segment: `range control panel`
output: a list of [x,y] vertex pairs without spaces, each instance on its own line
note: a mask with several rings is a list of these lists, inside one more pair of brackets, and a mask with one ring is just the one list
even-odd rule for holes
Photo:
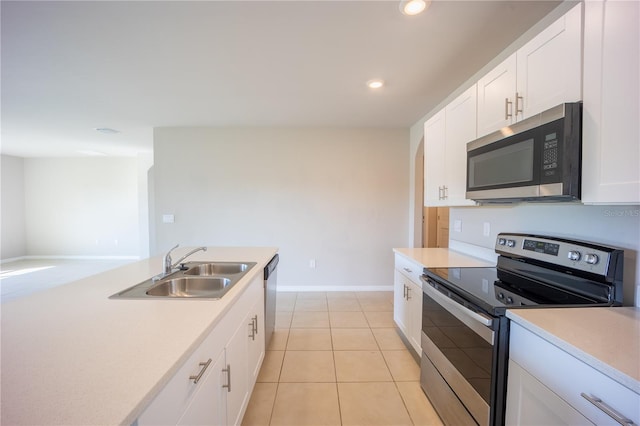
[[495,247],[496,253],[510,257],[529,258],[601,275],[607,275],[612,253],[622,251],[611,247],[598,245],[586,242],[563,239],[554,237],[534,235],[501,233],[497,236]]

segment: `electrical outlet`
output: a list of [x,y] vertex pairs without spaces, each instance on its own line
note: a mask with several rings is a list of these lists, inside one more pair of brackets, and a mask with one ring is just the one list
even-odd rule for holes
[[316,268],[316,260],[314,259],[310,259],[309,262],[309,268],[313,268],[312,269]]
[[174,223],[175,219],[174,215],[172,214],[163,214],[162,219],[163,223]]
[[491,227],[489,222],[484,222],[483,229],[483,236],[488,237],[490,236],[490,229]]
[[461,220],[455,220],[454,223],[454,231],[457,232],[462,232],[462,224]]

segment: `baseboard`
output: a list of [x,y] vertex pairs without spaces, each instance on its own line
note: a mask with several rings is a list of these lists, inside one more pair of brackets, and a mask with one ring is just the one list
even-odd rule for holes
[[330,291],[334,292],[347,291],[359,292],[372,291],[386,291],[390,292],[393,291],[393,286],[342,286],[330,285],[322,286],[324,285],[303,286],[299,285],[297,286],[277,285],[277,291],[282,292],[323,292]]
[[23,260],[37,260],[41,259],[46,260],[53,260],[57,259],[62,260],[133,260],[140,260],[140,256],[90,256],[68,255],[30,255],[28,256],[24,256],[12,258],[4,259],[0,260],[0,264],[8,263]]

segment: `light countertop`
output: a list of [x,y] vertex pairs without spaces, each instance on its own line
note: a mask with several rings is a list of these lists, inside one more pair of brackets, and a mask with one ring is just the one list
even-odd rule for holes
[[[82,425],[131,424],[203,340],[251,282],[258,276],[262,279],[263,268],[276,252],[277,248],[220,248],[210,247],[207,252],[197,252],[188,261],[245,261],[258,263],[220,300],[136,300],[108,299],[110,295],[143,281],[161,272],[161,256],[147,259],[71,283],[3,304],[1,309],[2,331],[1,424],[48,424]],[[190,250],[186,247],[173,251],[176,259]]]
[[640,394],[640,307],[591,308],[516,309],[507,311],[507,317],[568,353],[600,371],[635,392]]
[[484,260],[449,249],[445,248],[393,248],[394,252],[405,257],[410,260],[418,263],[424,267],[431,268],[460,267],[488,267],[495,266],[495,263],[491,263]]

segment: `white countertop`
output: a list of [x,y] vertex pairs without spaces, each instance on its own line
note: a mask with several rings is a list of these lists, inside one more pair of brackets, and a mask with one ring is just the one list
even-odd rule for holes
[[640,393],[640,308],[634,307],[596,308],[515,309],[507,311],[507,317],[568,353],[581,360],[637,393]]
[[[161,272],[161,256],[141,261],[7,303],[2,305],[1,388],[1,424],[27,424],[104,425],[132,423],[199,344],[254,278],[262,275],[264,267],[276,252],[276,248],[221,248],[209,247],[207,252],[198,252],[186,260],[231,261],[258,262],[221,300],[139,300],[107,299],[110,295],[143,281]],[[174,250],[175,259],[188,252],[189,247]]]
[[488,267],[495,266],[495,263],[491,263],[478,258],[445,248],[393,248],[394,252],[403,256],[412,261],[419,263],[424,267],[431,268],[462,267]]

